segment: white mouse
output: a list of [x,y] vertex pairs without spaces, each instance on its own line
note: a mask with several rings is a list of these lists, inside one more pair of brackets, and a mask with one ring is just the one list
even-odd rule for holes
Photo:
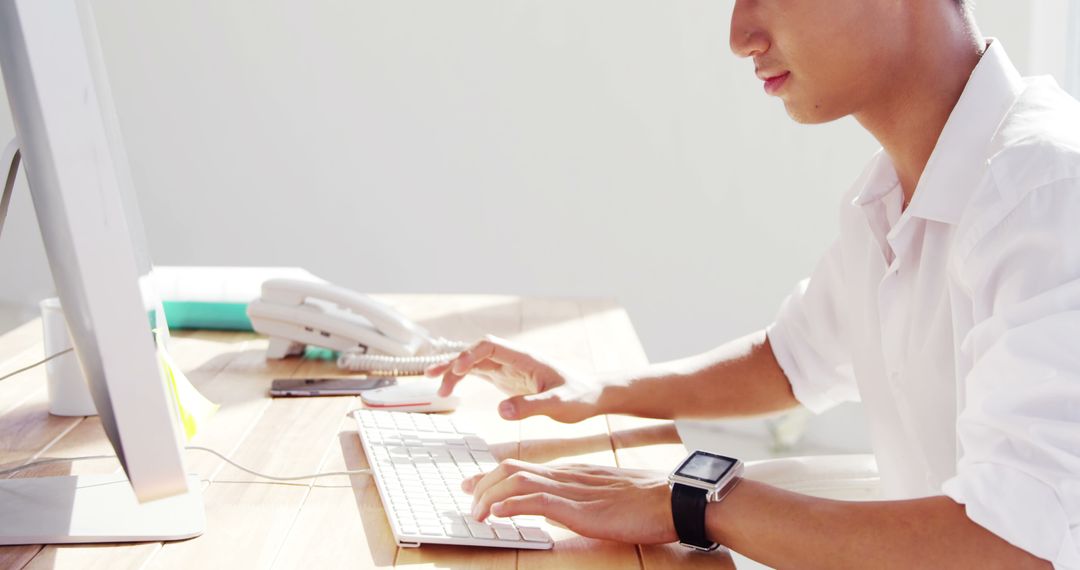
[[433,380],[423,379],[401,382],[395,385],[365,391],[361,392],[361,399],[366,407],[373,409],[413,412],[432,412],[451,411],[456,408],[460,400],[457,396],[441,397],[436,394],[441,383],[439,379]]

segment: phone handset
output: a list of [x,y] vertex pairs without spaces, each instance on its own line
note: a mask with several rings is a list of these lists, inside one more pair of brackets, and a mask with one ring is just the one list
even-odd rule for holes
[[415,344],[419,341],[429,341],[431,337],[426,331],[387,305],[378,302],[366,295],[342,287],[324,283],[290,279],[271,279],[263,283],[262,290],[262,301],[289,306],[300,306],[307,303],[324,301],[336,305],[338,309],[354,313],[369,321],[378,332],[405,345]]
[[249,304],[248,310],[254,329],[271,337],[267,353],[268,358],[283,358],[288,355],[302,353],[306,345],[320,346],[339,351],[338,365],[342,368],[396,375],[418,373],[428,366],[451,359],[468,346],[464,343],[437,338],[393,309],[363,294],[330,284],[292,279],[273,279],[264,282],[260,299]]

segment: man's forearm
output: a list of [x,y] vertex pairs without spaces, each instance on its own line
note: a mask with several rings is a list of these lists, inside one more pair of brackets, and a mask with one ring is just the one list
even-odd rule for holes
[[599,403],[604,413],[620,413],[655,418],[702,418],[755,415],[785,410],[798,404],[791,390],[790,384],[776,360],[764,330],[732,341],[716,349],[693,357],[651,366],[641,373],[610,378]]
[[943,496],[900,501],[852,502],[819,499],[786,491],[747,479],[737,485],[722,502],[710,504],[706,512],[707,533],[710,539],[771,567],[780,568],[881,568],[967,568],[1050,569],[1050,564],[1010,544],[969,519],[962,506]]

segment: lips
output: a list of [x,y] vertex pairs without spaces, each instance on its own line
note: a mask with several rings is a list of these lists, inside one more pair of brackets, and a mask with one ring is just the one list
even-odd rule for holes
[[766,74],[758,72],[758,77],[764,80],[764,88],[767,94],[772,95],[776,95],[783,87],[790,75],[790,72]]

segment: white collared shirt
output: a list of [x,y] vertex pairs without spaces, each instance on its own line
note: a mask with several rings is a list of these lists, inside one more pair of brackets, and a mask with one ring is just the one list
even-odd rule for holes
[[839,237],[813,272],[786,300],[767,335],[800,403],[819,412],[839,402],[862,400],[866,410],[885,495],[889,498],[909,498],[944,494],[965,505],[969,518],[1015,545],[1062,568],[1080,569],[1080,105],[1048,78],[1021,79],[998,41],[990,42],[939,138],[909,207],[902,211],[903,194],[890,157],[879,151],[841,206]]

